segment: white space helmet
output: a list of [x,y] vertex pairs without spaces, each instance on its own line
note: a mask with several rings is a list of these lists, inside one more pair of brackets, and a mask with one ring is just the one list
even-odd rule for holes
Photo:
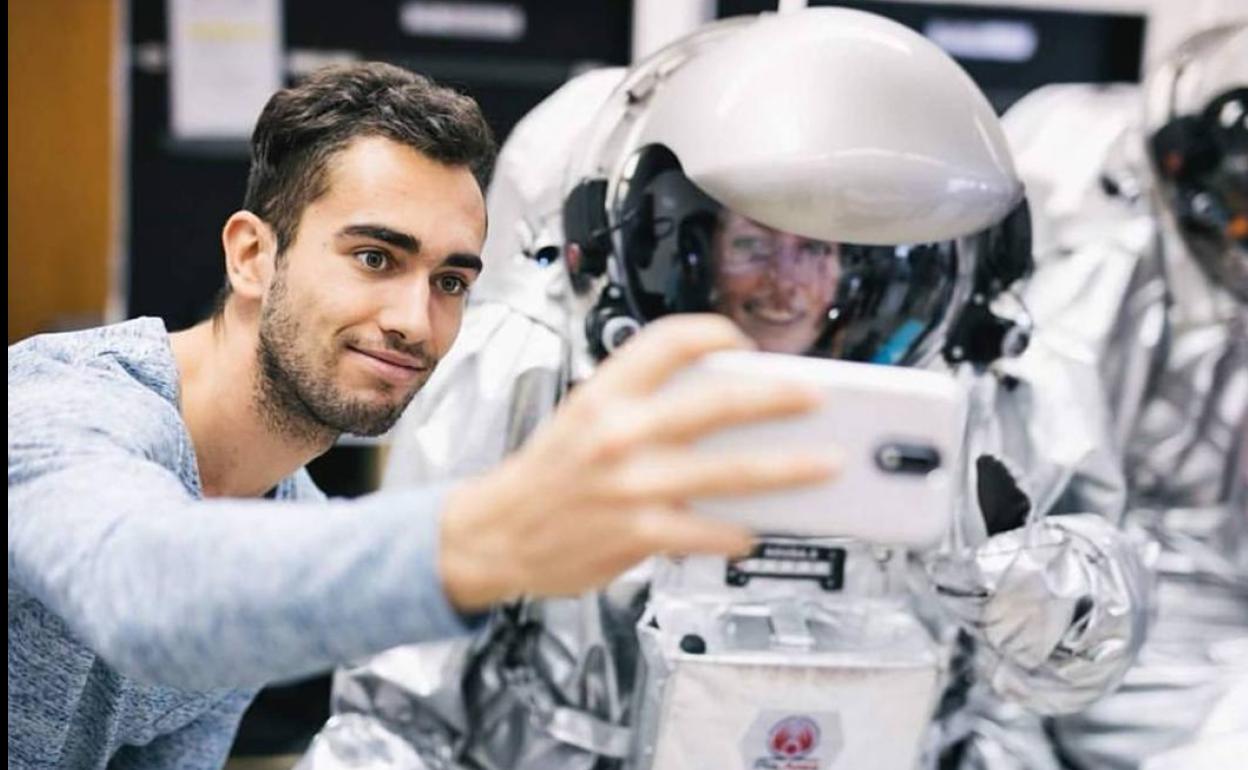
[[988,310],[993,298],[1030,269],[1030,252],[1025,200],[1000,125],[985,96],[946,53],[908,28],[869,13],[823,8],[717,22],[636,64],[598,114],[586,139],[574,150],[564,207],[567,263],[581,291],[596,295],[585,326],[590,349],[603,357],[639,325],[669,313],[710,310],[727,314],[765,350],[892,364],[919,365],[943,350],[948,359],[985,363],[1025,344],[1025,334]]
[[1156,190],[1169,226],[1176,228],[1189,252],[1211,278],[1226,287],[1242,301],[1248,302],[1248,21],[1202,31],[1180,45],[1152,72],[1146,82],[1144,127]]

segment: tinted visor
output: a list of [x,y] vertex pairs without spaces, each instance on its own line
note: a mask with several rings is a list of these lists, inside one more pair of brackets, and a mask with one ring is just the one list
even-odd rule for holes
[[1213,99],[1201,114],[1176,117],[1159,129],[1149,138],[1161,195],[1173,214],[1180,233],[1193,256],[1214,280],[1224,285],[1241,298],[1248,301],[1248,88],[1235,88]]
[[959,275],[957,251],[953,242],[896,246],[876,246],[829,242],[771,228],[719,205],[684,175],[675,157],[661,145],[640,149],[616,189],[610,210],[623,281],[634,312],[644,323],[670,313],[713,311],[729,317],[765,351],[891,364],[913,364],[940,348],[939,337],[952,311]]

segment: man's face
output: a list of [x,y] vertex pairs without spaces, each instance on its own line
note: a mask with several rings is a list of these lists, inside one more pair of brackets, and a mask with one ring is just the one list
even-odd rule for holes
[[443,165],[404,145],[381,137],[356,139],[329,161],[327,192],[304,209],[295,239],[281,257],[261,307],[259,348],[262,400],[269,415],[289,425],[374,436],[389,429],[450,347],[459,330],[468,288],[481,271],[480,253],[485,233],[485,208],[480,188],[468,168]]
[[834,299],[840,274],[839,245],[785,233],[763,226],[741,216],[729,213],[715,238],[716,310],[731,318],[763,351],[800,354],[810,350],[826,327],[826,315]]

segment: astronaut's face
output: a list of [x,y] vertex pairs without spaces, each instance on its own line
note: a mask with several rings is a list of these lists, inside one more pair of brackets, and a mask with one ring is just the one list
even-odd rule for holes
[[725,213],[713,244],[715,275],[714,308],[733,320],[763,351],[800,354],[812,348],[826,327],[828,311],[834,301],[841,271],[839,245],[778,231],[733,213]]

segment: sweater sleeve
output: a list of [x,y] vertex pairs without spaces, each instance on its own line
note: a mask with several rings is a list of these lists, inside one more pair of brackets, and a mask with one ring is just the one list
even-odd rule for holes
[[351,501],[198,499],[165,459],[177,451],[171,435],[181,435],[176,408],[156,397],[147,402],[104,381],[87,388],[52,377],[28,377],[15,386],[11,365],[9,392],[8,568],[10,584],[18,584],[62,619],[73,633],[121,672],[145,681],[190,689],[249,686],[304,675],[400,644],[435,640],[466,633],[472,624],[449,606],[437,574],[439,519],[444,489],[436,487],[381,493]]

